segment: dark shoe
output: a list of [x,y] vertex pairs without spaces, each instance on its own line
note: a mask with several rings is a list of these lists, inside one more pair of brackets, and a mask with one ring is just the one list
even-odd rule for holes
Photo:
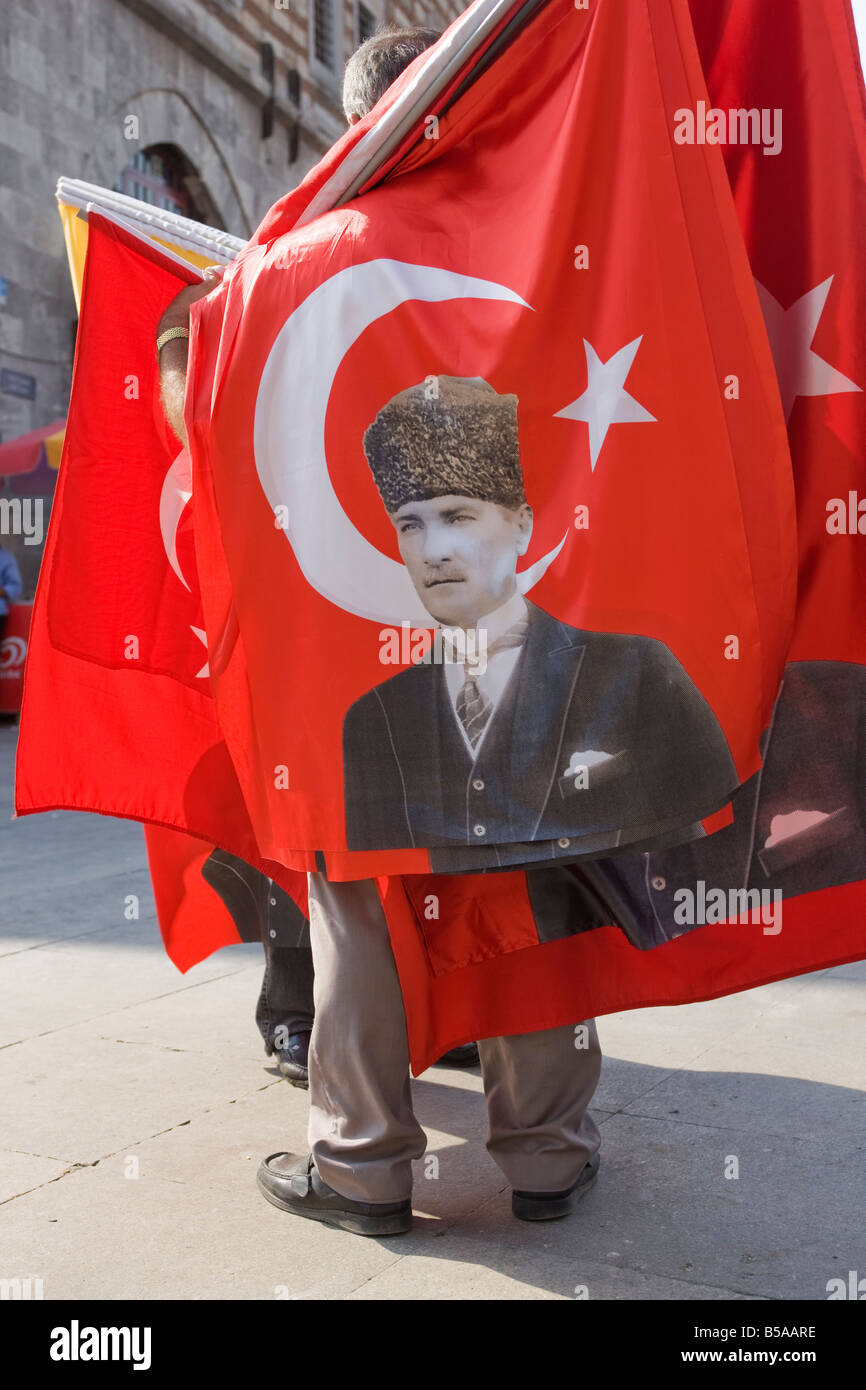
[[459,1067],[470,1067],[478,1065],[480,1060],[477,1043],[470,1042],[454,1048],[442,1055],[434,1065],[438,1066]]
[[256,1180],[265,1198],[280,1209],[361,1235],[370,1236],[396,1235],[410,1230],[412,1223],[411,1201],[384,1203],[366,1203],[346,1198],[334,1191],[319,1175],[311,1155],[301,1156],[284,1152],[273,1154],[261,1162]]
[[515,1217],[527,1221],[541,1221],[559,1218],[569,1214],[575,1202],[586,1193],[593,1184],[597,1176],[600,1160],[599,1154],[595,1153],[586,1163],[574,1184],[568,1189],[557,1192],[529,1192],[514,1190],[512,1194],[512,1210]]
[[303,1089],[308,1089],[308,1055],[311,1032],[301,1032],[288,1036],[285,1047],[276,1048],[272,1043],[266,1043],[265,1047],[266,1055],[270,1056],[276,1053],[280,1073],[293,1085]]

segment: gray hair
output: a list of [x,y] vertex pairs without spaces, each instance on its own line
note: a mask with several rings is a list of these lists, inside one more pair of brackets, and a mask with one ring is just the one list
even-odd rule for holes
[[416,26],[406,27],[390,24],[379,29],[359,46],[346,63],[342,94],[343,108],[347,120],[366,115],[376,104],[388,88],[412,61],[440,38],[440,32],[433,29]]

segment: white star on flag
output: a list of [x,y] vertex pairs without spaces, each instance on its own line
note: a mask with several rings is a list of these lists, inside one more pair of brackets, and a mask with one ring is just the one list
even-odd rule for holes
[[642,339],[642,335],[615,353],[607,362],[602,362],[592,345],[584,339],[588,378],[587,389],[573,402],[554,414],[558,417],[586,422],[589,427],[590,461],[593,472],[610,426],[617,423],[655,422],[655,417],[623,388]]
[[756,285],[768,335],[787,422],[797,396],[824,396],[847,392],[861,392],[861,388],[811,350],[811,345],[825,306],[833,279],[833,275],[805,294],[786,309],[756,280]]

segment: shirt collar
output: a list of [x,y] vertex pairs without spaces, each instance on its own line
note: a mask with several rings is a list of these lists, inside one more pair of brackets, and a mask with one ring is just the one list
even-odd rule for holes
[[477,629],[486,631],[486,639],[488,647],[517,622],[528,617],[528,611],[526,601],[520,592],[516,591],[508,600],[490,613],[479,619],[476,625]]
[[[488,648],[514,624],[528,617],[528,609],[526,601],[520,592],[516,591],[506,602],[478,620],[475,626],[476,631],[485,631],[485,647]],[[440,624],[439,629],[453,630],[453,624]]]

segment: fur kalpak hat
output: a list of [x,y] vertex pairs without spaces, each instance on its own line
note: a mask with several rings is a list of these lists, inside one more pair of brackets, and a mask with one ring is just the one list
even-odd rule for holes
[[516,395],[500,395],[482,378],[432,377],[397,394],[382,408],[364,434],[363,447],[386,510],[392,514],[408,503],[452,494],[482,499],[515,508],[526,502],[519,451]]

